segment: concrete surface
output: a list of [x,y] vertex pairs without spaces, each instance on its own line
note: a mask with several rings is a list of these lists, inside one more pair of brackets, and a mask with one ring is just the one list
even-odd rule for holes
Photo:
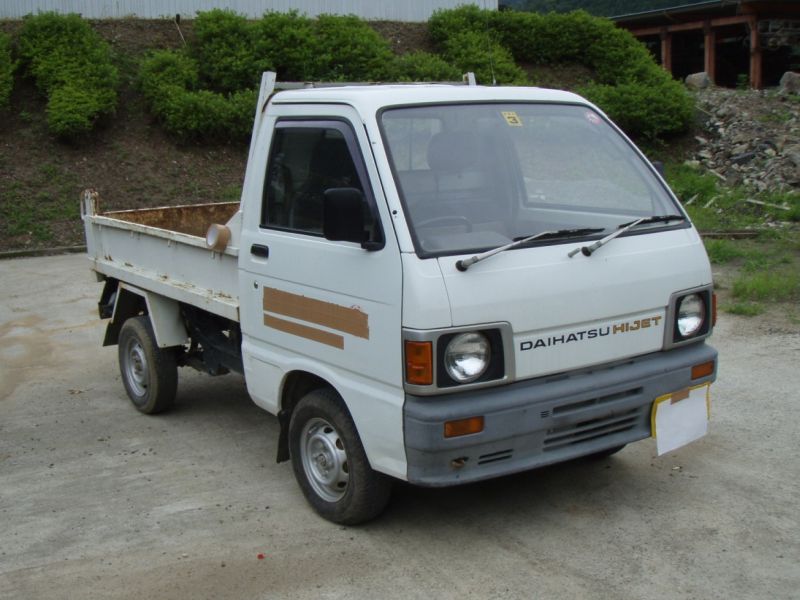
[[392,504],[382,519],[360,528],[343,528],[320,519],[306,506],[288,464],[275,465],[277,421],[250,403],[240,377],[211,378],[182,370],[177,409],[159,418],[140,415],[128,403],[116,367],[116,348],[100,348],[103,329],[94,309],[101,288],[90,276],[85,259],[80,255],[0,261],[0,598],[271,598],[654,598],[800,598],[800,544],[798,430],[800,422],[800,328],[777,319],[752,321],[724,315],[713,339],[721,354],[721,376],[714,388],[711,434],[694,444],[657,459],[653,440],[639,442],[607,460],[578,462],[478,485],[439,491],[397,486]]

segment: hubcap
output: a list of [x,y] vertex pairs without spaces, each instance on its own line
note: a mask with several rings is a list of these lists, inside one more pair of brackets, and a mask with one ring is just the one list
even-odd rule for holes
[[301,437],[300,451],[303,468],[307,478],[314,490],[320,497],[329,502],[336,502],[344,496],[349,479],[349,467],[343,441],[337,431],[326,420],[319,418],[315,418],[308,421],[304,426]]
[[127,358],[125,366],[125,372],[126,378],[130,387],[137,396],[144,396],[147,392],[149,385],[149,374],[147,360],[143,347],[137,340],[131,339],[127,345],[125,355]]

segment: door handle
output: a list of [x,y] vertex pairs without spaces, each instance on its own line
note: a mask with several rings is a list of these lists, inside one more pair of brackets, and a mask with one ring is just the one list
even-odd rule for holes
[[250,250],[251,254],[258,257],[266,259],[269,257],[269,250],[268,246],[259,244],[252,244]]

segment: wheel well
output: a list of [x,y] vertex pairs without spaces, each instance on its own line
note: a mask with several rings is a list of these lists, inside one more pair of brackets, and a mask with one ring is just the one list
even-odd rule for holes
[[313,390],[326,387],[336,390],[329,382],[311,373],[303,371],[295,371],[287,374],[282,390],[280,402],[281,407],[277,415],[280,426],[277,455],[277,462],[289,461],[289,444],[288,435],[289,423],[293,411],[298,401],[305,395]]
[[116,345],[118,341],[119,334],[122,326],[127,319],[131,317],[148,314],[147,303],[143,297],[124,288],[115,290],[116,299],[115,297],[116,306],[112,320],[107,326],[103,346]]

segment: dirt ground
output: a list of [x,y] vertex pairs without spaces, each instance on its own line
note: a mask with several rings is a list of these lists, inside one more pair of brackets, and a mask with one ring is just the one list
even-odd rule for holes
[[125,396],[116,366],[116,348],[101,348],[104,325],[96,316],[100,286],[90,276],[85,255],[0,261],[0,549],[0,599],[245,598],[433,598],[716,599],[744,598],[795,599],[800,585],[799,465],[797,452],[800,328],[776,309],[752,320],[723,314],[711,342],[720,352],[720,377],[712,388],[712,420],[707,437],[659,458],[652,440],[637,442],[610,459],[567,464],[476,485],[433,491],[398,484],[387,512],[376,522],[357,528],[335,526],[319,518],[307,506],[287,464],[275,464],[278,422],[251,403],[239,376],[212,378],[182,369],[176,410],[155,418],[136,413]]

